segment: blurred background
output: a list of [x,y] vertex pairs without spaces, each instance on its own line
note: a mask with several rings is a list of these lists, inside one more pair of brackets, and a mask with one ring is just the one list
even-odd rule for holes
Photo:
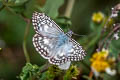
[[[111,8],[115,7],[120,1],[120,0],[0,0],[0,80],[20,80],[18,79],[25,80],[77,80],[119,80],[120,78],[120,61],[119,63],[120,57],[120,43],[119,34],[120,34],[118,30],[114,30],[116,31],[116,37],[114,34],[109,37],[111,38],[106,38],[107,35],[114,29],[112,25],[118,23],[119,23],[119,15],[116,17],[112,19],[108,20],[110,15],[112,14],[112,12]],[[36,51],[34,47],[33,48],[32,38],[35,33],[31,22],[32,14],[34,11],[43,12],[45,13],[53,19],[65,32],[69,29],[70,29],[77,34],[82,35],[86,35],[81,37],[77,36],[73,36],[73,38],[79,42],[83,47],[86,50],[87,54],[84,60],[80,62],[73,62],[73,64],[69,70],[63,75],[62,75],[62,79],[60,77],[61,75],[57,73],[57,76],[53,76],[54,75],[56,75],[56,73],[52,75],[52,77],[52,78],[47,76],[43,78],[43,77],[42,73],[39,75],[39,79],[29,79],[30,76],[34,75],[38,71],[29,72],[29,69],[24,67],[27,63],[31,62],[30,63],[29,65],[33,66],[37,66],[37,69],[43,65],[46,64],[47,60],[43,59]],[[107,47],[102,44],[102,48],[97,53],[96,51],[99,47],[99,43],[104,42],[104,38],[105,39],[109,42],[107,46]],[[95,63],[93,62],[99,57],[106,61],[102,63],[100,61]],[[104,28],[105,25],[107,25],[107,29],[102,34],[101,31],[105,29]],[[109,74],[113,74],[115,75],[110,75],[105,71],[108,69],[113,69],[107,72],[112,72]],[[50,73],[51,69],[46,71],[47,73],[44,72],[43,74],[47,74],[48,73],[47,71]],[[73,74],[69,72],[73,67]],[[110,37],[112,36],[116,38],[117,36],[117,40]],[[120,5],[117,9],[118,10],[120,9]],[[109,65],[114,64],[114,67]],[[99,70],[99,67],[104,67],[102,69],[100,68]],[[57,72],[61,73],[63,72],[59,71]],[[33,70],[35,69],[32,66]],[[101,65],[99,66],[99,64],[103,64]],[[105,47],[106,49],[103,48]]]

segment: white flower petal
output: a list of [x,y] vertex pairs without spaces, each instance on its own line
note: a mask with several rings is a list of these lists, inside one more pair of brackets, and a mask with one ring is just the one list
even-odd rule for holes
[[108,68],[105,69],[106,73],[112,76],[114,76],[116,74],[116,70],[111,70],[109,66]]

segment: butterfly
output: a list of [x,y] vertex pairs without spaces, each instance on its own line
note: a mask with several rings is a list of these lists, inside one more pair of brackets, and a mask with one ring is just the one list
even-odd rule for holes
[[32,23],[34,27],[35,33],[34,37],[33,38],[33,44],[36,50],[43,58],[48,59],[49,63],[56,65],[59,65],[57,66],[61,69],[67,70],[70,67],[71,61],[79,61],[85,58],[83,57],[86,55],[85,50],[83,50],[81,45],[73,39],[71,37],[73,33],[72,31],[68,31],[66,34],[51,18],[46,15],[45,14],[45,13],[34,12],[32,18]]

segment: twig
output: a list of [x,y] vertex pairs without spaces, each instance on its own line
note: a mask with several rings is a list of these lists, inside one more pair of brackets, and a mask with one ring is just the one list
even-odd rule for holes
[[67,3],[66,9],[64,15],[65,16],[69,18],[71,17],[72,10],[75,2],[75,0],[68,0],[68,5]]
[[113,37],[111,37],[111,38],[106,44],[105,50],[106,49],[108,49],[110,44],[113,39]]

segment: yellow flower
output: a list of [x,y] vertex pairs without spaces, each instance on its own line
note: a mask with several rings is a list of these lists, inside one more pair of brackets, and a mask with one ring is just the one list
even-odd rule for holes
[[102,22],[104,18],[104,14],[100,12],[96,12],[98,13],[93,13],[92,20],[97,23],[98,23]]
[[90,60],[92,62],[96,60],[100,60],[101,61],[105,60],[108,55],[108,50],[101,50],[103,51],[99,52],[94,53],[94,54]]
[[109,63],[106,61],[96,61],[98,60],[94,61],[91,65],[97,72],[101,72],[105,71],[106,68],[110,67]]
[[[109,63],[113,62],[113,59],[111,58],[108,59],[107,57],[109,52],[107,51],[109,50],[102,50],[102,51],[94,53],[91,59],[90,58],[91,63],[91,67],[95,69],[93,70],[96,70],[98,72],[103,72],[107,69],[105,68],[110,68],[111,66],[111,64]],[[112,60],[112,61],[111,62],[111,60]]]

